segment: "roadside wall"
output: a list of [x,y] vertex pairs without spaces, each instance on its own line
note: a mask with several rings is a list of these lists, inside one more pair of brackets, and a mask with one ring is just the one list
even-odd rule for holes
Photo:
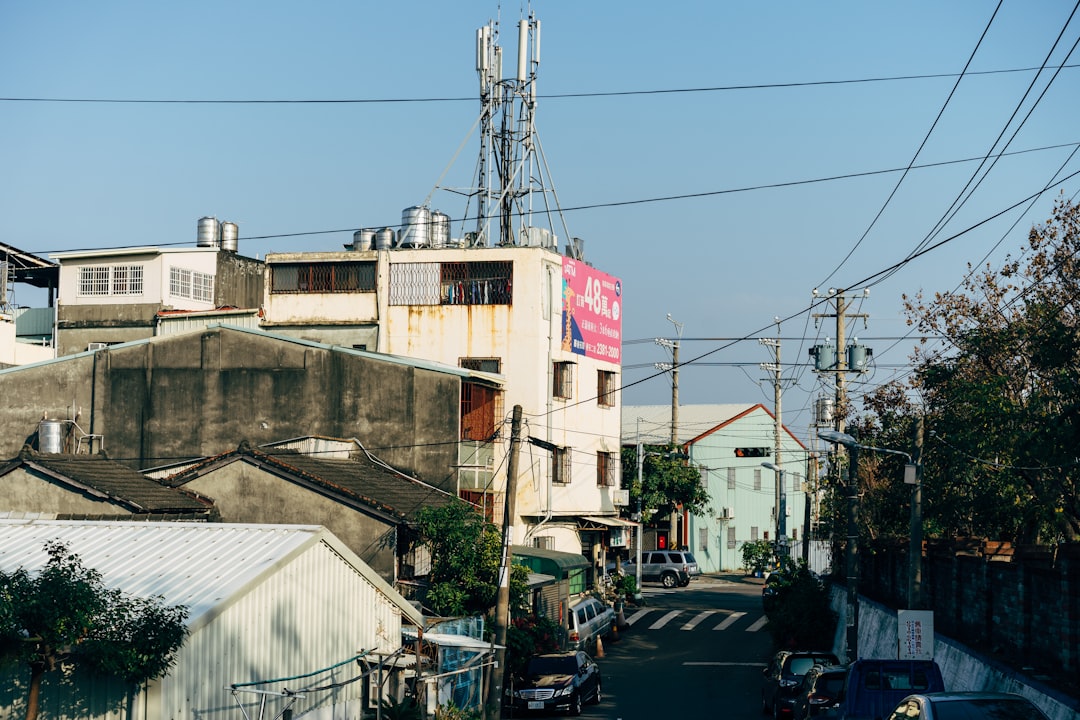
[[[1080,720],[1080,700],[1060,693],[942,635],[938,632],[935,636],[934,659],[940,665],[947,690],[985,690],[1017,693],[1028,698],[1045,712],[1051,720]],[[897,611],[861,596],[858,608],[858,657],[894,658],[898,656],[898,622]],[[839,616],[834,643],[834,651],[840,659],[846,657],[847,601],[846,587],[834,583],[831,587],[831,607]]]

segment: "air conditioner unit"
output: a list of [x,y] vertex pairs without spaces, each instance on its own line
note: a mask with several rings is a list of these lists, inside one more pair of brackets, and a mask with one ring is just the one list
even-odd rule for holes
[[717,519],[721,520],[734,520],[734,510],[731,508],[725,507],[721,508],[721,512]]
[[87,347],[87,351],[93,351],[106,348],[110,344],[106,342],[90,342]]
[[613,504],[616,506],[625,506],[629,505],[629,489],[622,489],[620,490],[613,490],[611,494]]

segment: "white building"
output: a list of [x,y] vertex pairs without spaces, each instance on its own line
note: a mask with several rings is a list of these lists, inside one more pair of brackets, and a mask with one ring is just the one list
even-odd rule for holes
[[[366,682],[352,682],[362,670],[362,663],[387,658],[402,648],[402,624],[422,627],[422,615],[328,531],[318,526],[256,525],[205,523],[1,520],[0,525],[0,570],[9,573],[21,567],[34,574],[46,563],[45,541],[60,540],[88,567],[100,572],[105,585],[139,597],[161,596],[163,604],[187,606],[189,634],[169,674],[138,689],[135,697],[126,697],[123,689],[76,672],[64,683],[60,670],[46,674],[41,693],[41,716],[58,720],[189,720],[234,717],[275,717],[288,706],[296,716],[314,720],[362,716]],[[0,718],[25,714],[27,667],[7,667],[0,688]]]
[[263,329],[316,341],[441,362],[502,376],[505,394],[476,387],[462,401],[464,418],[456,490],[463,496],[490,509],[493,520],[502,515],[511,427],[508,419],[514,406],[521,405],[524,417],[518,467],[513,541],[598,557],[601,546],[621,546],[629,540],[631,524],[617,518],[627,499],[620,489],[620,379],[622,286],[619,280],[546,246],[466,247],[448,246],[392,249],[368,249],[339,252],[267,254]]

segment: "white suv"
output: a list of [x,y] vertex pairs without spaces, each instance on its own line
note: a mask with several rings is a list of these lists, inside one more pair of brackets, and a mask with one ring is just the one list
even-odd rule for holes
[[[641,573],[642,581],[659,582],[669,589],[678,586],[685,587],[695,578],[702,574],[696,560],[691,552],[685,551],[663,550],[642,551],[642,562]],[[632,555],[629,560],[623,564],[623,572],[628,575],[634,575],[636,571],[636,558]]]
[[612,608],[593,597],[587,597],[570,606],[568,616],[569,647],[576,650],[583,649],[591,652],[595,650],[596,638],[609,636],[615,621],[615,614]]

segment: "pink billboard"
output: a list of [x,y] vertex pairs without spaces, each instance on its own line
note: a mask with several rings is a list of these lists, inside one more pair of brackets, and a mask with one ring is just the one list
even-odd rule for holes
[[618,364],[621,363],[621,281],[582,262],[563,256],[563,303],[562,348],[577,354]]

